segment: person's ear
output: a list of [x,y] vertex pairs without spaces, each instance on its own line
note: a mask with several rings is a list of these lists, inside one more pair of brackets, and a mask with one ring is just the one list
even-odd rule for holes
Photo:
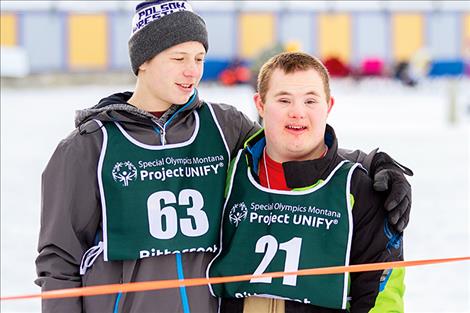
[[146,61],[139,66],[139,72],[141,71],[145,71],[147,69],[149,61],[148,60]]
[[261,98],[261,96],[259,93],[255,93],[254,97],[253,97],[258,113],[261,118],[264,118],[264,112],[265,106]]
[[330,99],[328,106],[328,114],[329,114],[334,105],[335,102],[334,97],[331,96]]

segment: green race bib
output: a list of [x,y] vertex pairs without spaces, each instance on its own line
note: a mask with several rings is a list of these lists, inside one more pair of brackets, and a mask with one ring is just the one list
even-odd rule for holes
[[223,201],[224,186],[229,158],[228,150],[209,104],[205,104],[194,113],[196,128],[191,138],[185,142],[160,146],[145,145],[132,138],[118,123],[106,122],[102,127],[104,139],[98,170],[103,217],[104,260],[131,260],[174,253],[197,252],[216,252]]
[[[245,160],[244,151],[237,158],[224,211],[221,249],[208,270],[209,276],[226,276],[284,271],[288,272],[311,268],[348,265],[352,234],[352,220],[349,189],[352,172],[357,165],[345,161],[339,164],[324,182],[312,188],[300,191],[287,191],[271,190],[259,185],[252,176]],[[260,278],[249,281],[211,285],[212,292],[217,296],[239,298],[256,295],[288,299],[330,308],[346,308],[348,281],[348,274],[337,274],[333,275],[303,276],[290,275],[279,278]]]

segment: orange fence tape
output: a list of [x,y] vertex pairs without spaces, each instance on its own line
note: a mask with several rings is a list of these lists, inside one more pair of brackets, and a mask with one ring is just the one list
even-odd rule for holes
[[206,278],[197,278],[178,280],[172,280],[154,281],[103,285],[86,287],[63,289],[43,292],[35,294],[0,297],[0,300],[13,300],[33,298],[37,298],[48,299],[99,295],[142,291],[166,289],[184,286],[198,286],[210,284],[215,284],[231,282],[247,281],[253,278],[268,277],[276,278],[288,275],[306,276],[307,275],[316,275],[335,274],[347,272],[357,272],[381,270],[392,268],[397,268],[424,265],[470,260],[470,256],[451,258],[407,261],[387,262],[355,265],[305,269],[293,272],[274,272],[257,275],[248,274],[244,275]]

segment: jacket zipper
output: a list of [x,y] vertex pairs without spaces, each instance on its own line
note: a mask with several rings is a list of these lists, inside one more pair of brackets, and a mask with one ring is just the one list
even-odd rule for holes
[[166,132],[165,130],[165,126],[160,126],[157,122],[153,122],[156,124],[156,127],[154,127],[155,132],[160,136],[160,138],[162,146],[164,146],[166,142],[165,136]]
[[[113,310],[113,313],[118,313],[119,311],[119,304],[122,296],[122,292],[119,292],[116,296],[115,302]],[[124,283],[123,282],[122,276],[120,279],[120,284]]]
[[163,147],[166,143],[166,137],[165,139],[166,132],[166,128],[173,119],[182,111],[192,103],[196,95],[197,91],[196,90],[189,100],[187,104],[186,104],[175,112],[168,120],[163,126],[164,127],[160,126],[157,122],[156,124],[161,130],[161,132],[157,131],[160,135],[161,143]]
[[166,139],[165,137],[166,133],[165,128],[164,126],[161,137],[162,141],[162,145],[163,147],[166,143]]
[[161,136],[161,142],[163,147],[166,143],[166,139],[165,136],[166,134],[166,130],[165,125],[162,129]]

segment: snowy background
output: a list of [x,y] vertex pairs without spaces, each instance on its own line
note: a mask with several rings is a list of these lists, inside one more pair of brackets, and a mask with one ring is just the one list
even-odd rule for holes
[[[394,82],[381,80],[356,83],[349,81],[335,81],[332,85],[332,94],[337,98],[329,122],[335,127],[341,147],[358,148],[367,151],[379,147],[413,170],[416,175],[409,179],[413,187],[413,204],[411,220],[405,234],[405,258],[409,260],[470,255],[470,204],[470,81],[438,81],[426,82],[413,89],[405,88]],[[102,86],[6,88],[2,85],[1,94],[1,295],[36,293],[40,290],[33,282],[36,276],[34,262],[36,254],[40,215],[40,187],[41,173],[59,141],[72,131],[75,110],[91,106],[104,96],[117,91],[131,90],[133,86]],[[406,312],[470,312],[470,262],[463,262],[407,268]],[[224,88],[213,85],[203,85],[199,91],[205,100],[231,103],[254,119],[256,115],[252,99],[252,90],[248,87]],[[1,312],[40,312],[40,300],[1,302]],[[450,123],[451,108],[452,90],[456,90],[456,123]]]

